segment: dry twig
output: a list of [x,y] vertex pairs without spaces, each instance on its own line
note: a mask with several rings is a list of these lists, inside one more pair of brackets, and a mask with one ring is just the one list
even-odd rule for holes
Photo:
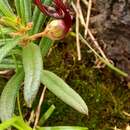
[[92,1],[93,0],[89,0],[88,7],[87,15],[86,19],[85,30],[85,35],[84,33],[85,37],[87,37],[87,34],[89,25],[89,21],[91,13]]
[[[109,62],[109,61],[106,56],[105,54],[99,45],[97,41],[91,32],[89,28],[88,31],[88,33],[96,48],[97,48],[104,59]],[[84,27],[86,30],[86,25],[83,14],[81,8],[78,9],[81,11],[78,11],[78,10],[73,2],[72,1],[72,6],[76,13],[76,14],[79,13],[81,14],[78,15],[81,23]]]
[[9,70],[2,70],[4,71],[0,71],[0,75],[4,75],[9,73],[11,71]]
[[[77,50],[78,56],[78,60],[81,60],[81,51],[80,46],[79,33],[79,15],[80,15],[78,11],[77,10],[76,17],[76,40]],[[77,0],[77,8],[79,8],[80,4],[80,0]]]
[[41,106],[43,102],[45,94],[46,88],[46,86],[45,86],[41,95],[40,99],[36,112],[36,116],[34,126],[35,129],[37,125],[39,120],[41,110]]
[[87,8],[88,6],[88,1],[86,0],[82,0],[82,1],[86,6]]

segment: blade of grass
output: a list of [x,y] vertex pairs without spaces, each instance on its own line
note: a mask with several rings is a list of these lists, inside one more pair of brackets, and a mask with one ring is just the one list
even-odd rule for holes
[[16,121],[16,122],[13,123],[13,126],[17,128],[18,127],[22,129],[23,130],[31,130],[33,129],[29,126],[28,125],[27,123],[23,121],[23,119],[19,117]]
[[4,38],[2,39],[0,39],[0,46],[7,44],[10,44],[8,43],[15,41],[11,38],[5,38],[7,39]]
[[1,124],[0,125],[0,130],[4,130],[7,129],[12,126],[17,129],[20,130],[32,130],[32,128],[27,125],[29,124],[27,124],[23,121],[21,117],[17,116],[14,116],[14,117],[6,121]]
[[30,23],[31,17],[31,0],[16,0],[15,4],[16,6],[18,15],[20,15],[21,20],[22,18],[22,22],[25,26],[29,21]]
[[32,13],[31,6],[32,2],[31,4],[31,0],[23,0],[24,8],[25,12],[24,10],[24,15],[25,23],[28,24],[26,23],[30,22]]
[[10,28],[6,28],[2,26],[0,26],[0,36],[2,39],[5,34],[5,36],[9,35],[9,32],[10,34],[13,30]]
[[1,24],[5,26],[9,27],[15,30],[18,30],[18,24],[17,19],[9,17],[3,16],[0,20],[0,24]]
[[[34,34],[40,32],[42,28],[43,24],[44,24],[47,17],[47,15],[46,17],[43,13],[42,14],[36,6],[34,9],[32,20],[33,18],[33,27],[31,31],[31,34]],[[51,4],[52,0],[43,0],[43,3],[48,5]]]
[[3,0],[5,4],[8,8],[10,11],[11,12],[13,13],[13,11],[8,1],[9,0]]
[[38,125],[39,123],[39,126],[41,126],[46,122],[44,121],[48,121],[47,120],[52,114],[55,109],[55,107],[56,106],[52,105],[50,107],[44,114],[39,121]]
[[47,54],[52,46],[54,42],[50,39],[46,37],[45,37],[41,39],[40,44],[40,46],[43,59]]
[[[15,18],[16,18],[12,10],[10,9],[12,8],[7,7],[10,5],[6,3],[8,2],[6,1],[5,3],[5,0],[0,0],[0,12],[4,13],[2,14],[8,17]],[[7,4],[7,5],[6,6],[6,4]]]
[[6,43],[3,47],[0,48],[0,64],[5,56],[6,57],[7,54],[15,47],[16,47],[17,43],[18,45],[19,39],[20,38],[15,38],[17,39],[13,39],[15,40],[11,42],[9,40],[9,44],[6,40],[7,45]]
[[[9,57],[10,58],[4,58],[1,63],[2,64],[14,64],[14,60],[13,59]],[[17,64],[22,65],[22,62],[21,61],[17,59]]]
[[[0,63],[0,69],[16,69],[16,65],[14,64],[8,64]],[[22,68],[22,64],[18,64],[18,68]]]
[[19,114],[20,118],[23,120],[24,120],[22,114],[22,112],[20,102],[20,96],[18,92],[17,97],[17,103]]
[[15,0],[15,5],[17,13],[17,14],[21,19],[21,15],[20,6],[20,0]]
[[18,118],[19,117],[15,117],[11,118],[11,119],[4,122],[0,124],[0,130],[4,130],[11,126]]
[[15,72],[17,72],[19,67],[18,66],[17,60],[14,54],[12,54],[12,57],[14,61],[15,67],[16,65]]
[[80,127],[76,126],[78,127],[74,126],[57,126],[55,127],[45,127],[37,128],[37,130],[88,130],[88,128],[84,127]]

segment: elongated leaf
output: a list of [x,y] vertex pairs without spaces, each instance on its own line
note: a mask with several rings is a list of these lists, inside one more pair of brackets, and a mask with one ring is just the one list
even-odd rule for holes
[[89,129],[85,127],[81,127],[71,126],[57,126],[55,127],[45,127],[37,128],[37,130],[87,130]]
[[58,76],[51,72],[46,70],[43,70],[41,76],[41,82],[45,85],[46,85],[47,88],[59,98],[67,104],[69,105],[78,111],[84,114],[88,114],[88,109],[85,103],[78,93],[77,93],[69,86],[60,78]]
[[21,117],[17,117],[17,120],[11,125],[14,127],[19,130],[34,130],[25,122],[24,121]]
[[23,23],[26,24],[29,22],[30,22],[31,18],[31,0],[15,0],[16,9],[18,14],[22,20]]
[[0,39],[0,46],[5,45],[7,43],[13,42],[14,40],[10,38],[6,39],[2,38],[4,39]]
[[0,48],[0,63],[1,63],[3,58],[17,45],[19,41],[19,38],[16,39],[12,40],[14,41],[6,41],[7,45],[6,43],[3,47]]
[[15,4],[18,16],[21,18],[22,22],[22,23],[26,25],[31,19],[31,0],[15,0]]
[[0,125],[0,130],[4,130],[11,126],[13,123],[17,121],[18,117],[14,117],[6,121],[1,124]]
[[3,1],[8,8],[9,11],[13,13],[13,11],[8,1],[9,0],[3,0]]
[[46,122],[44,121],[48,121],[47,120],[52,114],[55,108],[54,104],[53,106],[52,104],[51,106],[44,114],[39,121],[39,125],[41,126]]
[[14,117],[6,121],[5,121],[1,124],[0,125],[0,130],[4,130],[7,129],[7,128],[12,126],[18,130],[32,130],[32,128],[28,126],[29,125],[25,122],[24,122],[22,118],[18,116],[14,116]]
[[2,37],[5,35],[9,35],[9,32],[10,34],[13,30],[10,28],[0,27],[0,37],[4,38]]
[[25,12],[24,10],[24,15],[25,23],[26,23],[30,22],[31,18],[31,0],[23,0],[24,8]]
[[5,26],[10,27],[16,30],[18,29],[18,25],[17,27],[18,24],[17,19],[10,17],[3,16],[0,20],[0,24],[1,24]]
[[[43,24],[44,24],[47,17],[48,16],[46,16],[42,13],[41,12],[36,6],[33,12],[33,18],[32,16],[33,22],[33,27],[31,31],[31,34],[34,34],[39,32],[40,31],[41,31]],[[53,1],[51,0],[42,0],[44,4],[50,5],[49,4]]]
[[15,0],[15,5],[17,13],[18,16],[21,17],[20,4],[20,0]]
[[[15,63],[14,59],[10,58],[4,58],[1,63],[8,64],[14,64]],[[23,65],[22,64],[21,60],[17,60],[17,64]]]
[[16,67],[21,68],[22,68],[22,62],[18,60],[17,61],[17,66],[14,60],[10,58],[4,58],[0,64],[0,69],[16,69]]
[[23,0],[19,0],[20,8],[20,14],[21,14],[20,18],[22,19],[22,23],[25,24],[25,13]]
[[24,49],[23,47],[23,64],[25,73],[25,77],[24,92],[24,97],[26,102],[29,107],[31,107],[33,100],[34,100],[39,88],[40,82],[40,77],[43,66],[41,53],[40,50],[40,48],[36,45],[32,43],[28,44]]
[[[0,63],[0,69],[10,69],[13,70],[11,69],[16,69],[16,65],[14,64],[8,64]],[[17,68],[18,66],[18,68],[22,68],[22,64],[18,64]]]
[[22,70],[21,70],[17,72],[8,82],[3,91],[1,95],[0,102],[0,118],[3,122],[4,121],[11,118],[13,114],[15,105],[15,101],[17,93],[20,87],[21,82],[22,83],[24,76],[24,74]]
[[45,37],[41,39],[40,44],[41,51],[43,59],[45,56],[46,56],[53,44],[53,41],[50,39],[46,37]]
[[15,18],[15,16],[13,12],[9,6],[9,5],[7,0],[0,0],[0,12],[2,12],[5,16]]
[[32,6],[32,0],[24,0],[24,4],[25,6],[24,7],[25,11],[25,15],[26,23],[30,22],[32,15],[31,4]]

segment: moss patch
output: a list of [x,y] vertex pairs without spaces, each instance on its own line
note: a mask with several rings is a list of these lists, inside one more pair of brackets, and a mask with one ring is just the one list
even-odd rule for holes
[[122,113],[125,112],[123,111],[130,112],[129,108],[130,104],[129,99],[130,99],[129,90],[124,84],[121,80],[121,78],[109,70],[105,68],[106,69],[101,70],[94,68],[94,57],[83,44],[82,47],[82,61],[77,61],[76,54],[76,50],[75,43],[69,42],[66,43],[60,43],[54,47],[45,62],[45,67],[58,75],[62,78],[74,89],[81,95],[87,104],[89,109],[89,115],[88,117],[81,114],[77,112],[62,102],[58,99],[51,93],[47,91],[46,95],[46,99],[43,106],[45,106],[44,109],[49,107],[52,103],[56,106],[56,110],[55,111],[51,117],[46,123],[46,125],[50,125],[54,126],[59,125],[75,125],[86,126],[91,130],[96,129],[94,130],[101,129],[105,130],[107,129],[114,128],[114,126],[123,127],[128,123],[129,123],[129,117],[128,117]]

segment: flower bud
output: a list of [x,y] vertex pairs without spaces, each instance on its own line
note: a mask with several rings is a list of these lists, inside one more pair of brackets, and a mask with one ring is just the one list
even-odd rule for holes
[[45,29],[45,36],[46,36],[52,40],[58,40],[63,39],[68,31],[66,33],[66,26],[63,20],[61,19],[59,20],[54,20],[49,23]]

